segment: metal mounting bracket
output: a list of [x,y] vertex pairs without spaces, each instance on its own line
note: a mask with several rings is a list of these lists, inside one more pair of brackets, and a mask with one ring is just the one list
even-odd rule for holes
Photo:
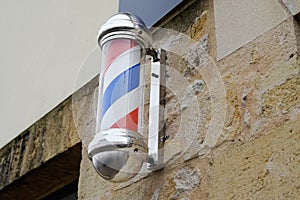
[[150,87],[150,100],[149,119],[148,142],[148,170],[154,171],[163,168],[164,164],[163,160],[164,160],[163,148],[166,136],[165,135],[164,115],[165,99],[165,92],[166,94],[165,85],[165,79],[166,51],[161,49],[157,50],[151,49],[147,52],[152,56],[151,70]]

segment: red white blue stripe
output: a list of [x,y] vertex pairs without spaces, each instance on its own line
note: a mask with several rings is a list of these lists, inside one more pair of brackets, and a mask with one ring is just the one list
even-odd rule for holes
[[141,104],[142,94],[140,86],[140,68],[141,50],[139,45],[134,41],[123,39],[117,39],[119,40],[114,40],[109,44],[107,51],[106,62],[103,74],[103,79],[101,109],[100,126],[102,130],[113,128],[122,128],[134,131],[138,131],[138,126],[139,108]]

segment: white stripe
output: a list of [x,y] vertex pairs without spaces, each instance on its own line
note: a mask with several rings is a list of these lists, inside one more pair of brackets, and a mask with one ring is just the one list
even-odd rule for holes
[[106,112],[102,118],[101,124],[101,128],[103,129],[107,129],[109,128],[115,123],[119,120],[124,117],[131,112],[141,105],[142,97],[142,89],[143,88],[139,87],[134,90],[123,96],[114,103]]
[[131,67],[136,65],[136,64],[140,63],[141,58],[140,55],[140,46],[136,46],[134,47],[129,49],[116,58],[111,64],[106,72],[104,76],[104,83],[102,91],[104,92],[108,86],[117,76]]

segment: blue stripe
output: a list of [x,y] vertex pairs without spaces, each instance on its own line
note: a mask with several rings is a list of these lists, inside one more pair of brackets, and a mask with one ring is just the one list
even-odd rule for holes
[[101,116],[103,117],[105,113],[114,102],[127,93],[133,90],[139,86],[140,78],[140,63],[138,63],[138,64],[134,66],[123,72],[114,79],[109,85],[105,91],[103,96],[102,103],[102,109]]

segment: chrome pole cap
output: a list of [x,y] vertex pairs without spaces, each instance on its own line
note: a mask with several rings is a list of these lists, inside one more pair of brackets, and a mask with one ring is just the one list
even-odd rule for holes
[[104,43],[110,40],[115,39],[123,38],[128,39],[132,39],[139,43],[143,48],[150,48],[152,43],[152,37],[144,22],[137,16],[133,15],[129,13],[119,13],[114,15],[106,21],[106,23],[102,25],[99,31],[98,36],[98,44],[102,47]]

